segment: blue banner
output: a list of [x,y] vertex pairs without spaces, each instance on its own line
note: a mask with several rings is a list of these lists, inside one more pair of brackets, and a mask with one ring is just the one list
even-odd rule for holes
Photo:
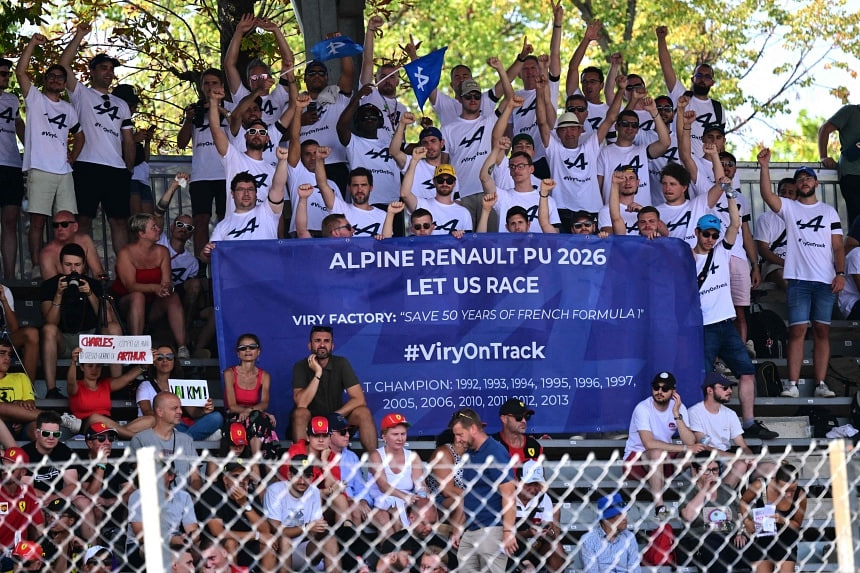
[[499,428],[498,408],[509,396],[521,397],[537,414],[529,423],[530,434],[626,430],[635,404],[650,395],[650,382],[657,371],[670,370],[679,381],[679,391],[687,406],[699,401],[704,370],[702,320],[693,260],[688,244],[676,239],[645,240],[639,237],[613,237],[605,239],[575,235],[492,234],[467,236],[459,240],[445,236],[383,240],[338,239],[220,242],[212,257],[221,369],[236,364],[235,338],[243,332],[255,332],[263,342],[259,365],[272,374],[271,410],[285,433],[292,405],[292,364],[307,358],[310,327],[320,323],[334,328],[334,354],[347,357],[356,371],[376,421],[389,411],[402,412],[413,424],[410,435],[433,435],[446,426],[452,413],[461,407],[474,407],[494,431]]

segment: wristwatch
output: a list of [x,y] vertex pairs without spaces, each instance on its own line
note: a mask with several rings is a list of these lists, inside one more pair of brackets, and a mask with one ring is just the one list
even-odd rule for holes
[[725,193],[726,197],[730,199],[734,199],[735,198],[737,194],[736,191],[732,190],[733,191],[726,191]]

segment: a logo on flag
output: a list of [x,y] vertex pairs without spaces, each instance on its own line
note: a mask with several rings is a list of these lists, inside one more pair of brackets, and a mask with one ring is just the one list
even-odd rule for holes
[[422,110],[425,103],[429,96],[438,86],[441,76],[445,53],[447,49],[447,46],[415,60],[405,65],[404,69],[407,73],[411,85],[416,97],[419,106]]

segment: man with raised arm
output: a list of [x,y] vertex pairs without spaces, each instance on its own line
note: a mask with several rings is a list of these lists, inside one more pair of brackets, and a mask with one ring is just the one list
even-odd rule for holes
[[366,28],[359,81],[359,86],[373,85],[372,91],[361,99],[362,104],[371,103],[381,110],[383,115],[383,123],[378,134],[380,139],[389,144],[396,127],[407,108],[397,100],[397,90],[400,80],[398,73],[394,73],[399,67],[391,63],[385,63],[379,66],[375,76],[373,70],[375,36],[384,24],[383,17],[374,14],[368,21]]
[[[585,107],[580,113],[586,114],[586,118],[579,118],[584,133],[595,132],[606,119],[610,104],[602,101],[604,86],[604,73],[600,68],[593,66],[586,67],[580,74],[579,68],[590,44],[598,40],[602,24],[600,20],[595,19],[588,23],[582,40],[573,53],[569,63],[566,84],[566,111],[573,111],[568,109],[572,104],[571,98],[576,95],[582,96],[584,101],[577,105]],[[607,135],[612,126],[611,120],[608,124]],[[550,169],[554,176],[559,177]]]
[[[419,134],[418,145],[426,149],[426,154],[416,167],[412,188],[412,192],[416,197],[429,199],[435,197],[435,186],[433,180],[435,169],[443,163],[450,163],[450,155],[445,150],[445,141],[441,130],[434,126],[423,127]],[[405,173],[408,163],[412,160],[402,149],[404,145],[404,136],[406,128],[415,122],[415,115],[407,111],[400,119],[389,147],[389,152],[395,160],[402,173]],[[455,185],[454,194],[458,193],[458,189]]]
[[420,208],[431,212],[434,225],[433,235],[453,234],[462,236],[462,232],[472,230],[470,213],[463,207],[455,202],[453,198],[453,192],[457,179],[455,168],[449,164],[442,164],[435,168],[433,182],[436,192],[435,197],[431,199],[416,197],[412,190],[415,174],[417,167],[426,156],[428,150],[423,147],[416,147],[412,154],[412,161],[407,169],[402,182],[400,194],[409,212]]
[[[15,278],[18,222],[23,197],[25,192],[21,158],[18,146],[18,141],[25,145],[25,127],[19,111],[20,103],[17,95],[7,92],[10,82],[12,62],[5,58],[0,58],[0,207],[2,211],[2,224],[0,246],[2,257],[4,276],[6,280]],[[26,55],[25,75],[32,51],[31,45],[37,40],[37,35],[44,43],[44,35],[37,34],[33,37],[19,60],[23,61]],[[20,81],[23,96],[27,96]],[[34,266],[38,261],[38,257],[34,257]],[[64,138],[63,143],[68,143]]]
[[321,194],[329,213],[344,215],[348,221],[352,224],[355,235],[360,236],[372,237],[381,233],[386,214],[386,211],[368,203],[374,188],[374,177],[371,171],[362,167],[356,167],[350,171],[348,190],[353,202],[347,203],[335,191],[326,177],[326,169],[325,159],[331,154],[331,149],[327,147],[318,147],[315,165],[316,186]]

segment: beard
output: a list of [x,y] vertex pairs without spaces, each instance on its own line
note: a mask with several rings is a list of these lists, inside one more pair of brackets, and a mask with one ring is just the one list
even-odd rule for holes
[[256,143],[254,140],[246,141],[246,149],[251,150],[263,151],[267,148],[268,144],[264,142],[260,143]]
[[797,196],[807,198],[815,195],[815,188],[810,189],[807,193],[798,188],[797,191]]
[[694,95],[700,96],[704,96],[708,95],[711,88],[709,86],[698,84],[693,84],[692,89]]

